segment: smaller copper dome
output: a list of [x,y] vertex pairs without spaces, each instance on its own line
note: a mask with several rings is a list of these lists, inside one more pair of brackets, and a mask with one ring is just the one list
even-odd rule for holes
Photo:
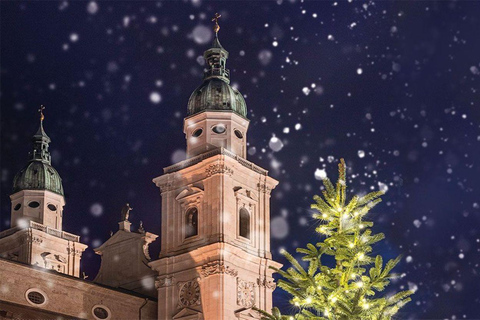
[[15,175],[13,186],[13,192],[15,193],[22,190],[48,190],[63,196],[64,194],[62,183],[62,180],[58,173],[50,164],[40,161],[31,161],[21,170]]

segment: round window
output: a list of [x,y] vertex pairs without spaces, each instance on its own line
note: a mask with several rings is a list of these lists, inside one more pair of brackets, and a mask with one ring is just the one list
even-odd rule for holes
[[35,208],[36,208],[40,206],[40,203],[36,201],[33,201],[28,204],[30,206],[28,207]]
[[214,133],[221,134],[225,132],[226,130],[226,129],[225,125],[221,124],[217,125],[212,128],[212,130]]
[[204,132],[203,131],[200,127],[199,129],[196,129],[192,134],[193,137],[197,137],[202,136],[200,135]]
[[56,211],[57,209],[57,207],[56,206],[52,204],[48,204],[47,208],[48,206],[48,210],[49,209],[52,211]]
[[92,308],[92,314],[94,315],[95,319],[99,320],[110,319],[110,315],[111,317],[110,310],[105,306],[97,305]]
[[26,295],[25,295],[27,300],[31,305],[38,306],[46,304],[47,300],[47,298],[44,292],[39,289],[34,288],[36,289],[31,289],[27,290]]
[[21,208],[21,204],[19,202],[14,208],[15,211],[17,211]]
[[243,135],[242,132],[236,129],[234,132],[237,137],[237,138],[242,139],[243,139]]
[[27,296],[29,301],[35,304],[39,305],[45,303],[45,298],[41,293],[34,291],[30,292],[29,292]]

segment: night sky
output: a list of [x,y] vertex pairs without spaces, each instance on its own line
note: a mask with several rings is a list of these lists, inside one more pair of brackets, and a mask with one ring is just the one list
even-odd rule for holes
[[[265,168],[281,183],[272,193],[272,250],[275,260],[285,262],[279,252],[282,247],[293,253],[295,248],[319,240],[310,208],[313,195],[320,193],[322,175],[336,180],[338,159],[344,157],[349,167],[349,186],[354,193],[362,194],[375,189],[389,190],[371,214],[375,232],[384,232],[387,239],[373,249],[385,259],[404,254],[396,271],[406,275],[386,290],[415,289],[413,300],[399,315],[400,319],[480,319],[480,40],[480,2],[471,1],[338,1],[228,1],[211,2],[197,1],[95,1],[1,1],[1,230],[10,228],[10,196],[14,174],[27,163],[30,139],[38,127],[38,107],[45,104],[45,130],[50,137],[53,165],[62,176],[65,193],[64,230],[78,235],[89,247],[83,258],[83,271],[93,280],[101,260],[91,250],[109,238],[110,230],[116,231],[122,205],[127,201],[132,205],[131,220],[136,229],[141,219],[147,231],[160,234],[160,193],[151,180],[167,166],[185,158],[183,123],[190,94],[202,82],[203,54],[213,37],[211,18],[215,12],[221,13],[219,39],[231,55],[227,62],[233,84],[246,98],[250,123],[248,135],[248,159]],[[288,312],[288,297],[278,288],[274,293],[275,304]],[[152,257],[158,256],[158,242],[152,249]]]

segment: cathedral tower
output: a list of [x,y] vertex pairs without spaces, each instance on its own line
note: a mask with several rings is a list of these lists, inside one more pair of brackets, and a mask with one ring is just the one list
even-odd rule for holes
[[79,277],[81,256],[87,246],[79,242],[79,236],[62,231],[63,208],[65,204],[64,193],[61,179],[58,173],[51,165],[51,156],[49,150],[50,139],[45,132],[43,126],[43,106],[40,110],[40,124],[38,130],[32,138],[33,146],[32,150],[29,154],[29,160],[26,166],[15,175],[13,186],[13,193],[11,197],[11,228],[0,233],[0,255],[10,259],[55,270],[59,272]]
[[202,83],[192,94],[188,103],[188,115],[183,122],[187,143],[187,160],[165,168],[163,175],[152,180],[160,189],[162,200],[162,223],[160,259],[149,264],[159,275],[156,282],[158,293],[158,319],[203,319],[207,320],[246,319],[260,319],[259,315],[251,307],[256,307],[270,311],[272,306],[272,293],[274,286],[270,266],[281,267],[270,256],[270,192],[279,183],[270,177],[267,171],[246,160],[246,137],[249,123],[245,101],[240,93],[229,85],[229,70],[225,68],[228,54],[218,40],[218,23],[216,23],[214,40],[211,48],[205,51],[204,56],[207,66]]

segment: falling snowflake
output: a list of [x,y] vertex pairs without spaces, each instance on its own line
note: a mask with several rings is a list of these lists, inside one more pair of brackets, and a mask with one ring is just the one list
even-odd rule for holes
[[98,217],[102,215],[104,211],[103,206],[99,203],[93,203],[90,208],[90,212],[93,216]]
[[98,4],[94,1],[92,1],[88,3],[87,8],[87,12],[92,15],[97,13],[99,9],[99,8]]
[[212,33],[211,28],[208,27],[203,25],[198,25],[193,29],[192,33],[193,39],[196,43],[201,44],[205,44],[211,41],[213,36]]
[[270,149],[276,152],[280,151],[283,147],[284,145],[282,141],[278,138],[276,136],[272,136],[269,142],[269,145]]
[[321,169],[317,168],[314,174],[315,179],[318,180],[322,180],[326,178],[327,177],[327,173],[326,173],[325,169]]
[[150,95],[150,101],[156,104],[160,103],[161,101],[161,95],[157,92],[152,92]]

